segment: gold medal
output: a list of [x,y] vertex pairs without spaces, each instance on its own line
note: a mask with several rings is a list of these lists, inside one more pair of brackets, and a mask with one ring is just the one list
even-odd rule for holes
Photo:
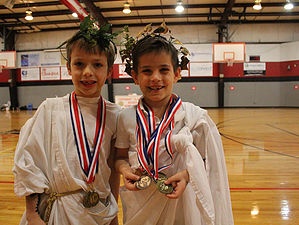
[[83,206],[86,208],[88,208],[96,206],[100,200],[99,194],[97,192],[93,191],[88,191],[85,195],[83,199]]
[[150,176],[146,175],[141,175],[140,179],[137,181],[135,183],[136,188],[140,189],[141,190],[145,189],[150,186],[152,180]]
[[157,187],[160,192],[164,194],[169,194],[173,192],[173,186],[171,184],[167,184],[163,183],[167,180],[167,176],[165,174],[161,173],[159,173],[159,176],[157,181],[156,182]]
[[157,187],[160,192],[164,194],[169,194],[173,192],[173,186],[170,184],[165,184],[164,181],[166,180],[162,180],[162,179],[157,182]]

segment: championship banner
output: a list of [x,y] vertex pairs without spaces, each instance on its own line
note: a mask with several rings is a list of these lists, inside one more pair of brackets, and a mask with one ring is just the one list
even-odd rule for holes
[[81,21],[82,19],[83,21],[84,17],[88,16],[88,13],[87,12],[77,0],[60,0],[64,5],[68,7],[71,11],[77,13],[78,16]]

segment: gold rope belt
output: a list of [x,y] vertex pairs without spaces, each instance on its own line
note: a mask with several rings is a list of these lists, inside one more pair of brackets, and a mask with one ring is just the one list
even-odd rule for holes
[[[47,206],[45,210],[44,218],[44,222],[48,223],[53,205],[53,204],[57,198],[68,195],[79,193],[84,191],[83,189],[80,189],[76,190],[67,192],[59,193],[53,192],[49,194],[49,198],[47,200]],[[100,202],[107,207],[109,204],[109,196],[106,198],[99,198],[98,193],[96,197],[96,201],[91,204],[92,205],[87,205],[88,208],[94,206],[99,202]],[[90,193],[96,193],[94,192],[86,192],[87,194]],[[92,197],[91,199],[93,200]],[[84,201],[83,204],[84,206]],[[88,195],[87,196],[88,198]]]
[[59,197],[60,197],[64,196],[78,193],[82,191],[83,191],[83,189],[80,189],[76,190],[67,192],[59,193],[53,192],[49,194],[49,198],[47,200],[47,206],[45,212],[45,217],[44,221],[47,223],[48,223],[50,216],[53,204],[55,200]]

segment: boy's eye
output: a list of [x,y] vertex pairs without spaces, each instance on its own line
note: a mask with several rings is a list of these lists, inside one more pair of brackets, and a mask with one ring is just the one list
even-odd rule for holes
[[161,68],[160,72],[163,73],[168,73],[169,72],[169,68]]
[[153,72],[149,69],[145,69],[141,71],[143,73],[148,75],[152,73]]
[[101,63],[95,63],[94,67],[95,66],[97,68],[99,68],[103,66]]
[[82,66],[84,64],[82,62],[78,61],[79,62],[75,62],[74,65],[78,67]]

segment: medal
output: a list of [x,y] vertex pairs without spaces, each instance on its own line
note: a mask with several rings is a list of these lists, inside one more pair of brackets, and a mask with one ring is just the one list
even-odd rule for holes
[[96,206],[100,200],[99,194],[97,192],[93,191],[88,191],[85,195],[83,199],[83,206],[86,208],[88,208]]
[[159,175],[158,180],[156,182],[157,189],[162,193],[165,194],[169,194],[173,192],[173,186],[170,184],[166,184],[163,182],[167,180],[167,176],[165,174],[161,173],[157,174]]
[[165,194],[169,194],[173,192],[173,186],[170,184],[166,184],[163,182],[167,179],[160,179],[159,181],[158,179],[156,186],[157,184],[157,188],[161,193]]
[[152,180],[150,176],[146,175],[141,175],[140,179],[139,180],[135,182],[135,187],[141,190],[145,189],[150,186]]

